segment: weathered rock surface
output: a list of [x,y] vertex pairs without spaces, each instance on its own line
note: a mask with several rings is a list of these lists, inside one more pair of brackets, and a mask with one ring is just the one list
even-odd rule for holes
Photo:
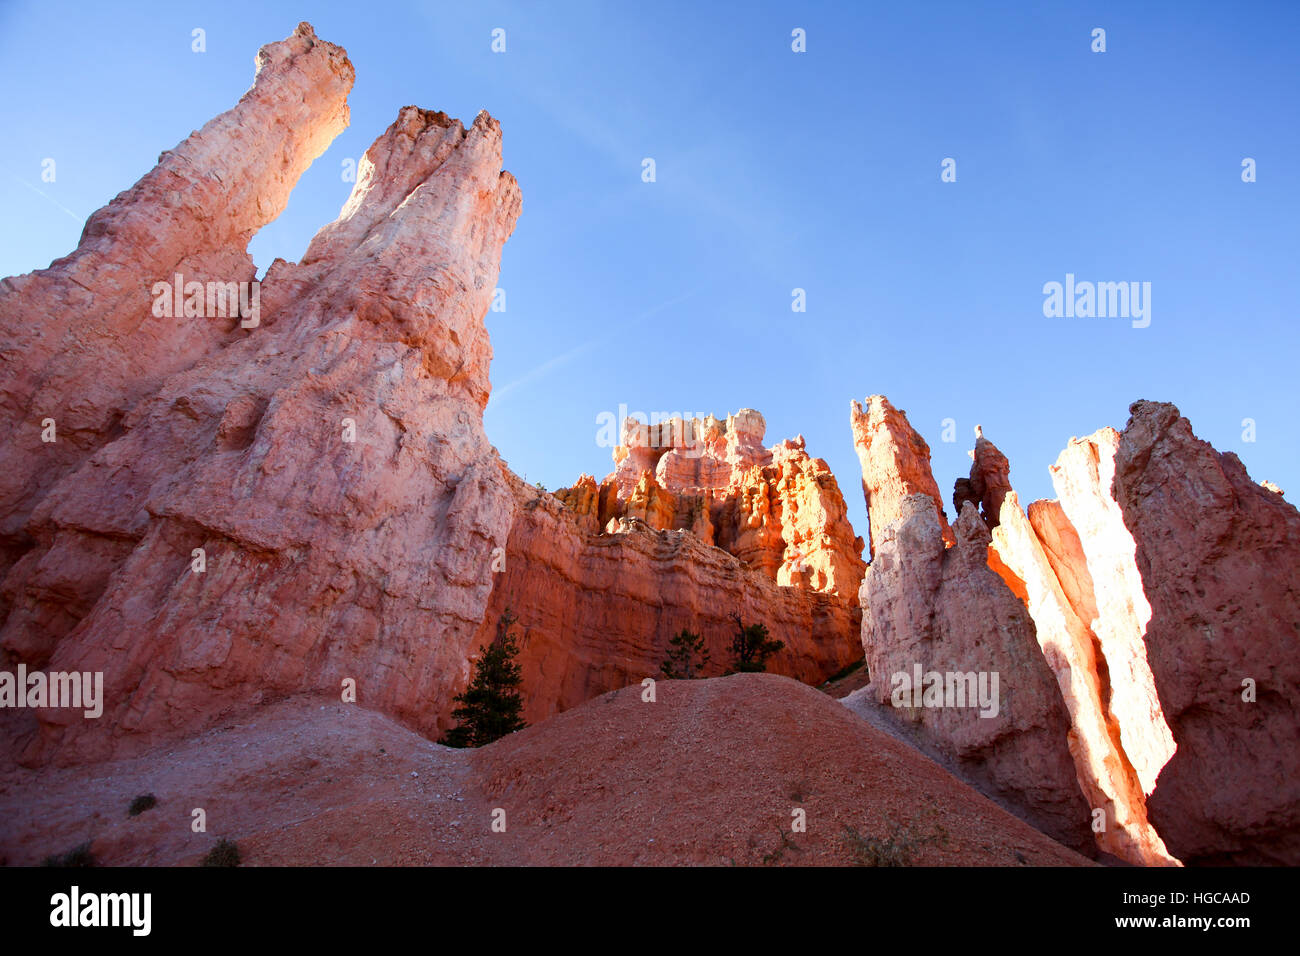
[[955,513],[960,514],[965,501],[971,501],[992,530],[999,523],[1002,500],[1011,490],[1009,476],[1010,466],[1008,461],[998,448],[983,435],[982,427],[976,425],[976,447],[969,453],[972,459],[972,467],[968,478],[956,480],[953,497]]
[[[51,542],[40,518],[29,528],[33,513],[48,494],[130,426],[132,409],[170,376],[250,336],[237,319],[188,316],[177,302],[173,317],[153,315],[153,285],[181,275],[185,282],[243,282],[255,279],[255,267],[245,248],[256,231],[280,214],[298,177],[348,123],[347,97],[355,75],[343,49],[316,38],[310,26],[302,23],[289,38],[261,48],[254,84],[237,105],[161,156],[153,171],[88,219],[78,249],[44,270],[0,281],[0,417],[6,437],[0,452],[0,577],[25,555],[43,565],[42,580],[17,597],[10,586],[0,593],[0,618],[16,597],[34,629],[6,640],[19,643],[25,660],[44,662],[57,640],[83,618],[108,582],[103,567],[125,559],[132,549],[131,536],[88,530],[79,546]],[[56,442],[42,442],[43,422],[53,419]],[[72,520],[59,518],[67,536],[77,534]]]
[[[40,364],[38,398],[11,376],[4,392],[26,438],[6,446],[7,512],[18,523],[8,538],[23,548],[2,587],[9,607],[1,640],[8,655],[59,670],[103,671],[107,705],[98,722],[46,708],[24,758],[74,760],[145,746],[159,736],[196,730],[232,706],[312,689],[338,694],[345,679],[355,680],[358,699],[431,733],[461,680],[490,595],[493,548],[505,546],[515,499],[481,426],[491,351],[483,321],[496,282],[500,252],[520,210],[519,187],[501,168],[501,129],[485,112],[468,129],[444,115],[408,107],[366,153],[356,185],[338,220],[319,231],[299,264],[275,261],[261,284],[261,325],[245,331],[207,320],[192,323],[145,378],[115,370],[87,397],[84,364],[151,363],[153,353],[131,329],[150,318],[150,284],[189,264],[189,246],[154,239],[156,223],[224,251],[204,265],[219,280],[252,278],[243,242],[284,203],[281,192],[340,127],[352,71],[340,49],[315,41],[305,25],[286,41],[264,49],[257,83],[240,105],[195,134],[154,172],[92,221],[80,251],[51,270],[7,285],[23,311],[6,313],[6,343],[50,337],[44,324],[28,329],[21,316],[48,313],[57,343],[76,332],[82,372],[63,376]],[[92,268],[102,255],[111,257],[111,289],[123,290],[107,313],[68,290],[104,279]],[[70,422],[58,444],[42,445],[28,415]],[[194,550],[203,549],[207,567],[193,571]]]
[[1120,724],[1109,710],[1108,666],[1091,628],[1079,617],[1064,592],[1050,559],[1013,490],[1003,494],[999,519],[993,530],[990,564],[1023,599],[1034,621],[1037,639],[1047,662],[1055,674],[1070,718],[1069,746],[1080,787],[1094,813],[1102,810],[1104,829],[1095,832],[1099,847],[1122,860],[1149,865],[1167,865],[1173,862],[1148,819],[1142,785],[1123,748]]
[[850,419],[854,443],[862,468],[862,484],[868,510],[869,530],[867,541],[869,556],[875,554],[876,542],[882,539],[886,529],[901,517],[905,497],[918,493],[927,495],[933,500],[944,540],[951,545],[953,538],[943,511],[942,497],[931,470],[929,446],[909,424],[904,413],[895,408],[883,394],[867,397],[865,409],[855,400],[851,402]]
[[[1174,751],[1174,742],[1161,709],[1142,636],[1151,612],[1134,556],[1134,542],[1110,490],[1119,435],[1113,428],[1104,428],[1086,438],[1072,439],[1050,470],[1063,513],[1081,545],[1086,565],[1086,579],[1092,582],[1091,594],[1081,594],[1073,610],[1095,635],[1105,666],[1107,709],[1119,727],[1123,749],[1147,795],[1153,790],[1157,776]],[[1077,566],[1063,576],[1084,581],[1084,573]]]
[[614,450],[615,471],[600,484],[585,474],[573,487],[556,491],[556,497],[574,511],[585,529],[607,529],[619,518],[637,518],[656,530],[688,530],[706,544],[723,549],[778,584],[802,587],[852,598],[856,594],[865,565],[861,557],[863,541],[854,534],[842,494],[825,461],[808,456],[802,436],[766,449],[762,444],[767,425],[757,410],[743,409],[723,422],[716,418],[672,419],[651,426],[630,418],[623,424],[623,443]]
[[1280,495],[1253,482],[1235,454],[1218,452],[1196,435],[1174,405],[1140,401],[1130,406],[1131,416],[1114,456],[1113,493],[1132,537],[1150,611],[1144,645],[1161,705],[1177,745],[1148,800],[1150,816],[1172,852],[1188,863],[1300,864],[1300,601],[1300,513]]
[[[872,679],[869,690],[880,703],[896,705],[898,711],[924,727],[928,736],[957,761],[965,774],[981,782],[1040,829],[1067,845],[1086,851],[1093,846],[1088,814],[1069,749],[1070,720],[1055,679],[1038,646],[1034,623],[1023,603],[988,565],[989,530],[969,501],[954,528],[956,545],[947,549],[932,495],[921,493],[902,498],[899,517],[882,532],[862,586],[862,641]],[[908,694],[899,694],[900,676],[918,674],[939,673],[947,686],[949,674],[973,674],[995,693],[996,708],[982,709],[967,697],[922,698],[922,707]]]
[[552,495],[540,492],[506,473],[516,492],[516,514],[478,642],[485,646],[507,609],[517,618],[515,630],[523,645],[519,658],[527,691],[525,718],[534,723],[607,691],[658,676],[672,637],[683,628],[704,636],[712,658],[706,674],[723,674],[729,665],[735,613],[747,623],[765,623],[772,637],[787,644],[769,663],[769,671],[818,684],[861,657],[858,635],[860,615],[855,603],[837,595],[800,587],[779,587],[767,573],[685,531],[660,529],[637,516],[612,517],[608,534],[591,534],[590,514],[579,514]]

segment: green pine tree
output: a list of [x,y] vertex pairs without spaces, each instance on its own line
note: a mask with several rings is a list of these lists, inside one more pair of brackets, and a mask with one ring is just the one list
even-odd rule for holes
[[670,648],[666,659],[661,666],[661,671],[666,679],[695,679],[703,677],[703,670],[709,663],[710,655],[701,636],[684,629],[670,640]]
[[507,609],[498,623],[496,636],[476,662],[470,683],[465,691],[454,698],[458,705],[451,716],[458,721],[458,726],[448,731],[440,742],[451,747],[480,747],[527,726],[520,715],[524,701],[518,691],[522,681],[521,668],[515,659],[519,648],[510,630],[516,619]]
[[732,640],[733,665],[731,673],[765,672],[768,658],[785,647],[784,642],[770,638],[768,630],[764,624],[745,625],[739,615],[732,615],[738,629]]

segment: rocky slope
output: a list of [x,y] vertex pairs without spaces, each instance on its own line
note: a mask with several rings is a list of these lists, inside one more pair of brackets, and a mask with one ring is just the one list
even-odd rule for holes
[[[644,702],[637,686],[611,693],[477,751],[455,751],[433,744],[372,710],[317,698],[300,698],[241,712],[226,725],[161,750],[84,768],[0,771],[0,852],[10,864],[29,864],[87,841],[100,862],[123,865],[193,865],[222,837],[237,842],[246,865],[898,865],[1058,866],[1086,862],[970,789],[909,748],[863,722],[819,691],[773,675],[739,675],[716,680],[660,682],[655,703]],[[133,818],[126,811],[132,799],[146,792],[157,796],[157,806]],[[207,832],[191,832],[191,810],[206,809]],[[492,831],[493,810],[504,810],[505,832]],[[796,809],[804,811],[804,832],[793,832]]]

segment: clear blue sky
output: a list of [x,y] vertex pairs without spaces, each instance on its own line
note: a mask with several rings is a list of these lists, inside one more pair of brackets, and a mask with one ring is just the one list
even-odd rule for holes
[[[308,18],[322,37],[346,47],[357,69],[351,125],[303,177],[286,212],[250,246],[261,271],[277,256],[297,260],[315,230],[336,216],[351,187],[340,177],[342,159],[358,157],[407,103],[445,111],[468,122],[484,107],[503,123],[506,164],[523,186],[523,214],[502,259],[508,311],[487,318],[495,350],[487,432],[514,469],[552,489],[610,469],[609,449],[596,446],[596,415],[619,408],[725,414],[747,405],[765,413],[769,444],[800,433],[837,474],[860,534],[866,521],[848,422],[849,399],[885,392],[930,442],[941,489],[966,472],[975,423],[1008,454],[1022,502],[1052,494],[1047,468],[1071,436],[1125,423],[1132,399],[1175,401],[1202,437],[1241,456],[1252,474],[1300,495],[1296,309],[1300,216],[1300,4],[1000,4],[987,12],[967,3],[826,4],[736,3],[176,3],[122,4],[0,3],[1,275],[40,269],[75,246],[85,217],[151,168],[160,153],[233,104],[251,82],[255,50]],[[1071,272],[1082,280],[1151,282],[1151,327],[1135,330],[1126,319],[1045,319],[1042,286]],[[791,313],[792,288],[807,289],[807,314]],[[490,52],[492,28],[506,29],[507,53]],[[807,53],[790,51],[792,28],[807,30]],[[1257,160],[1258,182],[1241,182],[1242,158]],[[207,53],[191,53],[192,28],[206,29]],[[1106,29],[1107,53],[1090,51],[1093,27]],[[944,157],[957,160],[957,182],[939,181]],[[641,182],[642,158],[656,159],[657,183]],[[56,183],[40,182],[43,158],[57,160]],[[956,419],[958,443],[941,442],[943,419]],[[1257,442],[1243,442],[1241,419],[1255,419]]]

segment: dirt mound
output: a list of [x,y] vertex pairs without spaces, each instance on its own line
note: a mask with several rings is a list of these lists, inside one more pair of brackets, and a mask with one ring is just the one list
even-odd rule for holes
[[[316,699],[297,699],[260,707],[229,726],[135,758],[76,768],[18,769],[0,776],[0,852],[10,864],[30,864],[88,841],[103,864],[196,864],[220,837],[235,840],[247,864],[509,864],[554,865],[761,864],[1082,865],[1088,862],[1007,813],[911,749],[861,720],[828,696],[790,679],[769,675],[741,675],[704,681],[658,683],[653,704],[636,685],[606,695],[478,751],[453,751],[430,742],[372,711]],[[133,798],[154,793],[158,805],[134,817],[127,812]],[[207,833],[191,832],[192,810],[206,811]],[[806,832],[791,832],[795,809],[806,815]]]

